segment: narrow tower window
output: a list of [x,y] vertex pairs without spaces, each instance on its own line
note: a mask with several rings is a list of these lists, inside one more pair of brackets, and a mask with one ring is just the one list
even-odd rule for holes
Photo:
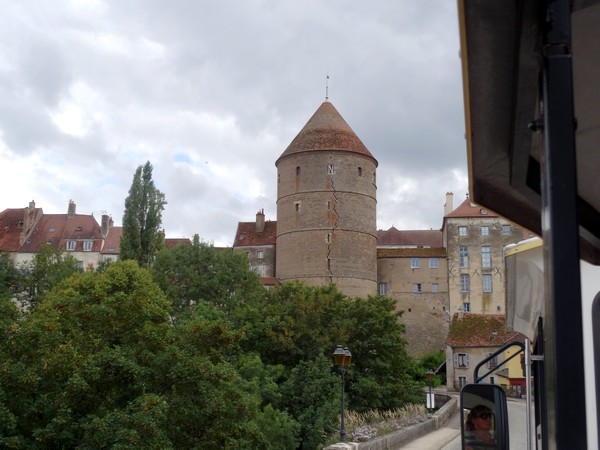
[[295,211],[298,212],[300,211],[301,207],[301,202],[299,201],[295,201],[297,202],[294,202],[295,207]]
[[296,176],[299,176],[301,172],[301,170],[300,166],[297,166],[296,169]]
[[335,172],[334,164],[328,164],[327,169],[327,174],[330,175],[334,174]]
[[358,167],[358,176],[361,177],[362,177],[362,167]]

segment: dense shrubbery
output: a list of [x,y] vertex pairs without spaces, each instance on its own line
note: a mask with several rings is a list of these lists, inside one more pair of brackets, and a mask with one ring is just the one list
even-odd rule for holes
[[159,252],[150,272],[130,260],[111,264],[96,273],[63,272],[53,278],[51,268],[30,312],[18,312],[11,299],[28,288],[7,258],[0,259],[0,388],[0,448],[92,448],[315,449],[339,427],[339,379],[329,358],[338,343],[350,346],[354,361],[347,377],[348,408],[358,411],[397,409],[412,401],[422,402],[422,382],[414,361],[406,355],[402,324],[398,323],[393,301],[378,296],[365,299],[345,297],[332,286],[313,288],[291,283],[265,292],[256,275],[248,270],[245,255],[221,251],[200,243],[196,237],[193,244]]

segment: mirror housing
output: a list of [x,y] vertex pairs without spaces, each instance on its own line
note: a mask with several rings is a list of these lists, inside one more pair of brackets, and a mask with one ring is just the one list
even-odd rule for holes
[[[468,384],[461,389],[460,398],[461,428],[462,450],[473,450],[488,449],[509,450],[508,412],[506,394],[500,386],[487,384]],[[490,424],[481,424],[478,420],[478,414],[482,411],[491,413]]]

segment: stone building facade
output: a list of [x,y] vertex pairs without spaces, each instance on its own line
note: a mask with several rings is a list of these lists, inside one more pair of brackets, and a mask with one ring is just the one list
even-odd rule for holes
[[444,245],[447,251],[449,302],[450,314],[461,312],[479,314],[504,314],[506,309],[505,272],[503,250],[506,245],[518,242],[532,236],[530,232],[487,209],[473,203],[467,198],[456,209],[452,209],[452,194],[447,194],[447,214],[445,214],[443,227]]

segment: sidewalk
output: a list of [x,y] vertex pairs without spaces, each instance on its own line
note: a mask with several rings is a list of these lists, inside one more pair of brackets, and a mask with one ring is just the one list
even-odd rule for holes
[[438,450],[442,448],[458,436],[460,435],[460,430],[446,427],[441,427],[440,429],[412,441],[405,446],[402,447],[402,450]]
[[406,445],[402,447],[402,450],[440,450],[450,442],[460,435],[460,415],[458,409],[444,426],[435,431],[425,435],[410,442]]

